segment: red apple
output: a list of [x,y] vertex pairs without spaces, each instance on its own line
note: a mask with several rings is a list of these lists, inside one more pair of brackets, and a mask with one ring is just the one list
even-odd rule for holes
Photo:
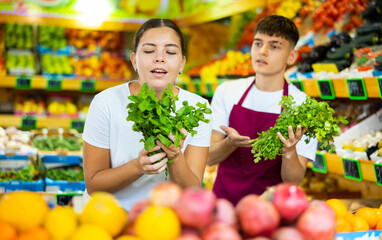
[[179,185],[176,184],[172,182],[164,182],[157,185],[150,191],[149,196],[149,200],[152,205],[163,206],[173,208],[179,200],[182,192],[182,190]]

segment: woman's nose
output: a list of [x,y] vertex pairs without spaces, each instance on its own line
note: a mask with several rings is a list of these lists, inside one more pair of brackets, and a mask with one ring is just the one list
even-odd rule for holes
[[164,58],[163,54],[160,54],[160,53],[156,55],[155,62],[165,62],[165,58]]

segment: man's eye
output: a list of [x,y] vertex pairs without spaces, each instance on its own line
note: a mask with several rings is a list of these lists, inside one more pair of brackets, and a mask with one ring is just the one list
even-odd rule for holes
[[255,43],[255,46],[261,46],[261,43],[257,43],[259,42]]
[[271,49],[278,49],[280,47],[276,46],[271,46]]

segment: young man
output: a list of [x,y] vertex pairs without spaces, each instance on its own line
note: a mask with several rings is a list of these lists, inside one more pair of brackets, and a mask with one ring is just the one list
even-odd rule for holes
[[223,82],[216,90],[213,97],[211,106],[213,112],[211,144],[208,159],[208,165],[219,164],[217,176],[213,190],[218,197],[229,199],[234,205],[244,196],[251,193],[262,194],[268,186],[272,186],[281,182],[300,183],[304,176],[308,159],[314,159],[317,145],[317,140],[312,140],[307,145],[304,141],[303,130],[299,125],[294,133],[290,125],[289,136],[282,136],[279,132],[278,136],[285,145],[282,152],[282,156],[278,156],[275,160],[262,160],[255,164],[249,141],[257,137],[259,133],[266,130],[275,125],[277,119],[282,110],[278,104],[283,96],[292,95],[297,104],[301,104],[307,96],[292,84],[288,84],[284,78],[284,73],[287,66],[293,64],[297,57],[297,52],[293,49],[299,38],[298,29],[291,20],[281,16],[270,16],[261,20],[255,28],[254,40],[251,49],[252,65],[256,73],[256,77]]

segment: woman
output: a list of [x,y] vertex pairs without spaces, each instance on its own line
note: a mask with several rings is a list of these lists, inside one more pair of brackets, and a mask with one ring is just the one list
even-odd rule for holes
[[[173,145],[167,147],[157,140],[157,145],[149,151],[145,150],[141,141],[142,135],[132,130],[133,122],[127,122],[126,118],[128,114],[126,107],[130,102],[128,96],[138,94],[141,86],[147,82],[149,87],[154,89],[158,99],[169,83],[173,86],[173,95],[178,95],[179,99],[176,103],[176,109],[182,107],[182,101],[188,101],[189,105],[195,106],[197,102],[204,103],[208,101],[188,91],[177,88],[174,84],[177,77],[183,70],[186,60],[184,54],[184,40],[181,32],[177,25],[168,19],[152,19],[145,22],[136,33],[134,41],[133,51],[130,57],[133,66],[139,76],[139,80],[126,83],[106,90],[96,95],[91,103],[85,124],[83,136],[84,143],[83,152],[83,158],[85,181],[87,190],[85,194],[90,194],[96,191],[111,192],[117,197],[124,208],[128,210],[135,203],[148,197],[148,193],[152,187],[161,182],[165,181],[165,175],[164,171],[168,166],[169,174],[169,179],[184,188],[191,186],[201,186],[210,142],[211,130],[211,125],[200,122],[200,126],[195,129],[198,133],[192,137],[189,133],[181,142],[180,146],[176,149]],[[147,153],[155,151],[161,148],[165,151],[149,157]],[[168,159],[172,160],[171,164],[166,165]],[[168,137],[174,141],[175,137],[171,135]],[[164,160],[156,162],[163,158]]]

